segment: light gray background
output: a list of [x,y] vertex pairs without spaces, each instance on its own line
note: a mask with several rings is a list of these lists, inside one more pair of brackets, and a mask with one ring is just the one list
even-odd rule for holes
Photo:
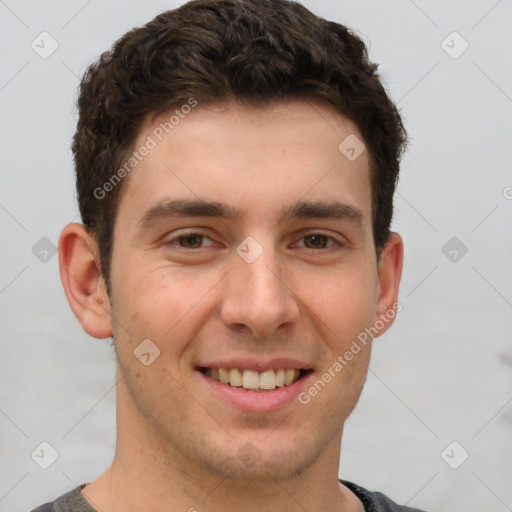
[[[512,274],[511,253],[512,180],[511,163],[512,66],[510,61],[512,0],[452,1],[428,0],[347,1],[309,0],[304,3],[318,14],[347,24],[364,34],[391,94],[401,107],[412,142],[403,163],[393,227],[405,237],[406,257],[400,300],[404,307],[392,329],[375,343],[370,373],[362,399],[345,428],[340,476],[388,494],[397,501],[436,512],[512,511]],[[35,1],[0,0],[0,85],[1,153],[0,223],[2,236],[0,285],[1,343],[0,439],[1,447],[0,511],[23,512],[99,475],[111,461],[115,442],[114,361],[109,341],[95,340],[84,334],[68,307],[59,281],[57,256],[43,263],[31,250],[44,236],[56,244],[62,226],[78,218],[69,145],[76,121],[74,103],[79,77],[87,65],[129,28],[146,22],[159,12],[184,2],[103,0]],[[32,460],[31,453],[44,440],[58,450],[58,459],[45,471]],[[60,46],[48,59],[42,59],[30,46],[43,30],[49,32]],[[470,455],[458,469],[451,469],[440,454],[454,440]],[[454,60],[440,45],[455,30],[470,44],[468,50]],[[469,249],[454,263],[441,250],[455,236]],[[462,49],[463,42],[452,35],[443,46],[454,55]],[[461,447],[444,456],[453,465],[461,460]]]

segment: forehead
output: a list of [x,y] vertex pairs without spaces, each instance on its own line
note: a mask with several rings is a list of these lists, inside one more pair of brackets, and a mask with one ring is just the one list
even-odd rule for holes
[[370,210],[370,195],[369,158],[360,134],[355,125],[327,104],[302,100],[260,108],[232,102],[209,106],[181,106],[157,116],[149,116],[140,131],[133,147],[140,159],[125,184],[122,203],[128,203],[130,210],[140,213],[168,198],[208,198],[230,204],[243,212],[270,215],[272,211],[282,212],[283,205],[298,201],[323,199],[353,204],[366,215]]

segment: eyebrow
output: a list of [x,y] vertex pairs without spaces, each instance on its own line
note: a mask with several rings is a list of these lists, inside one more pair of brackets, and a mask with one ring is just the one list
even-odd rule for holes
[[[213,202],[197,199],[174,199],[161,202],[152,207],[143,214],[137,223],[140,228],[146,228],[160,220],[172,217],[184,216],[218,218],[228,220],[242,220],[245,216],[244,212],[225,203]],[[279,222],[296,220],[302,218],[340,219],[348,219],[362,225],[364,218],[362,211],[354,206],[335,201],[319,201],[301,201],[284,207],[281,212]]]

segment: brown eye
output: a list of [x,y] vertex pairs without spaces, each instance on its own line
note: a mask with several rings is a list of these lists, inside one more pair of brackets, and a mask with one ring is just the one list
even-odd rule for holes
[[306,235],[304,238],[304,244],[307,248],[316,249],[321,249],[326,248],[330,237],[320,234],[314,234],[312,235]]
[[181,246],[187,248],[197,248],[201,247],[203,240],[203,235],[195,234],[188,234],[186,235],[178,238],[179,244]]

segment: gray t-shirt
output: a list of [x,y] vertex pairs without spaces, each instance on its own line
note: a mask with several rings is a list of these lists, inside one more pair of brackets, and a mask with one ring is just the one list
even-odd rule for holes
[[[425,512],[420,510],[398,505],[381,493],[375,492],[371,492],[353,483],[342,480],[339,481],[352,491],[359,499],[363,504],[366,512]],[[79,491],[88,484],[82,484],[53,502],[40,506],[31,512],[99,512],[92,508]]]

